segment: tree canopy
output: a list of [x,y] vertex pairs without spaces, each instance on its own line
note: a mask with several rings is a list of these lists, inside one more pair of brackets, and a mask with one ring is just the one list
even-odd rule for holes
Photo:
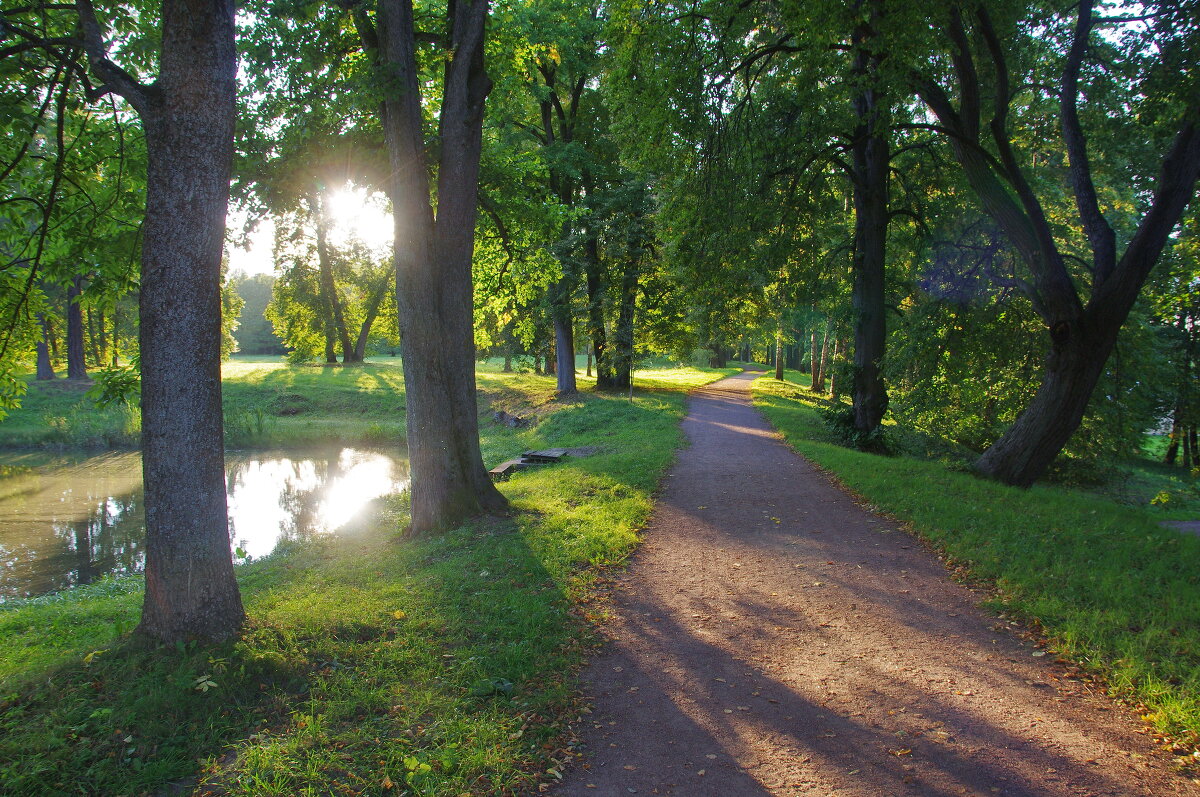
[[[1194,198],[1200,167],[1200,2],[990,1],[919,7],[876,0],[845,3],[707,0],[686,3],[351,0],[335,3],[253,0],[236,13],[224,3],[203,25],[180,4],[76,2],[6,6],[0,23],[0,411],[18,404],[34,371],[41,380],[134,362],[142,375],[146,440],[202,442],[210,472],[220,458],[219,390],[192,394],[200,413],[163,403],[180,380],[213,381],[240,291],[249,310],[236,340],[243,350],[353,365],[378,345],[400,347],[404,360],[415,531],[437,530],[479,513],[505,511],[479,457],[473,361],[486,355],[555,372],[560,396],[580,390],[575,359],[583,354],[600,390],[627,388],[638,359],[649,353],[722,365],[732,357],[810,371],[814,390],[844,403],[829,416],[857,446],[879,448],[890,416],[974,450],[980,475],[1027,486],[1064,461],[1127,455],[1150,428],[1173,427],[1169,460],[1197,463],[1195,350],[1200,259]],[[274,225],[273,273],[221,288],[220,254],[228,196],[253,223]],[[331,201],[353,189],[370,200],[393,235],[385,248],[334,238]],[[210,60],[181,54],[218,34]],[[219,506],[202,523],[220,527]],[[175,501],[164,474],[162,501]]]

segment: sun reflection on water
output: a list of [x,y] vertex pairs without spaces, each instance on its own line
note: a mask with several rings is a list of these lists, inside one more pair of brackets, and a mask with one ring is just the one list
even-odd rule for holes
[[[105,574],[139,572],[144,562],[144,527],[139,455],[132,453],[85,458],[9,456],[0,458],[0,602],[10,598],[41,594],[89,582]],[[378,452],[341,449],[322,453],[228,454],[226,484],[231,545],[257,559],[272,552],[280,541],[336,531],[352,520],[373,500],[408,489],[407,461]]]

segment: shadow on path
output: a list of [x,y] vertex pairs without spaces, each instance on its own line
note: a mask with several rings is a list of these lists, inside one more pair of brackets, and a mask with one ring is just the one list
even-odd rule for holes
[[782,442],[750,404],[749,383],[757,374],[741,374],[694,393],[684,428],[691,445],[680,452],[630,570],[615,590],[615,617],[605,630],[610,642],[583,676],[594,705],[579,729],[585,752],[556,793],[563,795],[677,794],[692,795],[1158,795],[1197,793],[1149,743],[1137,721],[1004,630],[1002,622],[977,610],[972,592],[949,581],[942,565],[907,534],[863,509]]

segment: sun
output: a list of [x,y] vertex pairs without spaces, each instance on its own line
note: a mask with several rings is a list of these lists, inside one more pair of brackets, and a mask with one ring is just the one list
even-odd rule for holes
[[330,214],[334,222],[332,233],[333,243],[344,245],[356,240],[360,241],[373,251],[390,250],[393,242],[393,221],[387,205],[387,200],[381,192],[373,192],[364,187],[348,184],[342,188],[334,191],[328,197]]

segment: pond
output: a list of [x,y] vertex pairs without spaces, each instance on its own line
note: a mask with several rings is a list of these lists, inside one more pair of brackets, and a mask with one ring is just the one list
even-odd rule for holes
[[[140,572],[144,561],[144,527],[140,453],[110,453],[97,456],[51,456],[43,454],[0,454],[0,601],[48,593],[93,581],[104,575]],[[258,558],[269,554],[280,541],[331,532],[345,525],[373,499],[402,491],[409,485],[407,460],[375,451],[342,448],[324,452],[231,452],[226,454],[226,479],[232,551]]]

